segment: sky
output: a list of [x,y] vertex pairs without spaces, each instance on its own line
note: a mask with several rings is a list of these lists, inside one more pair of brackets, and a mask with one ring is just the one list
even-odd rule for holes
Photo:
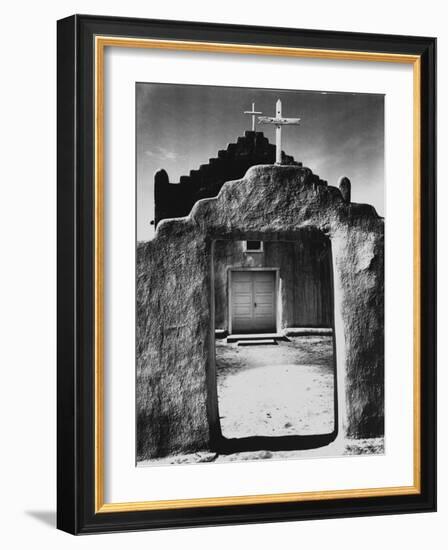
[[[284,117],[301,117],[300,126],[285,126],[282,131],[282,149],[331,185],[336,186],[341,175],[348,177],[352,184],[352,201],[372,204],[380,215],[384,215],[384,96],[379,94],[360,94],[318,91],[305,91],[149,83],[136,83],[136,134],[137,240],[148,240],[154,236],[154,227],[150,223],[154,218],[154,173],[161,168],[166,170],[171,182],[178,182],[180,177],[217,156],[218,150],[224,149],[251,128],[251,117],[243,114],[255,102],[256,110],[267,116],[275,116],[275,102],[280,98]],[[256,131],[262,131],[271,143],[275,144],[275,126],[256,124]]]

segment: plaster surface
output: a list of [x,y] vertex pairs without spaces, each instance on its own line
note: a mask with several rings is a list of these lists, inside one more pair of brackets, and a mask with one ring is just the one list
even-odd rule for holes
[[347,203],[338,188],[329,186],[307,168],[294,165],[287,166],[261,165],[250,168],[243,179],[225,183],[217,197],[198,201],[188,217],[160,221],[154,240],[138,245],[137,256],[137,459],[141,460],[177,453],[211,449],[219,445],[220,431],[218,415],[214,353],[214,294],[213,249],[215,240],[294,240],[301,235],[319,233],[329,238],[331,244],[334,292],[334,309],[337,368],[338,425],[343,437],[366,438],[382,436],[384,431],[384,222],[371,205]]

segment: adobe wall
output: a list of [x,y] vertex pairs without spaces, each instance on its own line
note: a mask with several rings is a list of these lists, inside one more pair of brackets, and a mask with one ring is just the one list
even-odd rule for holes
[[154,239],[137,247],[137,460],[175,453],[210,449],[218,432],[217,399],[213,356],[214,350],[213,320],[212,242],[218,239],[276,239],[293,240],[308,231],[319,231],[330,239],[333,259],[334,305],[337,363],[339,422],[341,435],[360,438],[379,436],[384,434],[384,275],[383,271],[384,223],[371,206],[345,202],[339,189],[317,182],[310,169],[301,167],[264,165],[251,168],[242,180],[225,183],[217,197],[197,202],[188,218],[162,221],[159,225]]
[[319,234],[306,233],[294,241],[265,241],[263,252],[248,253],[244,251],[243,241],[216,241],[214,249],[215,297],[215,328],[228,330],[228,267],[241,268],[264,267],[279,268],[280,286],[280,329],[290,327],[330,327],[332,323],[332,295],[330,250],[329,241]]

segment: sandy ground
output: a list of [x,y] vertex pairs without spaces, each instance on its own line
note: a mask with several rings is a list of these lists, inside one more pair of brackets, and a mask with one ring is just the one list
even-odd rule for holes
[[[277,345],[242,347],[220,340],[216,340],[216,358],[217,366],[219,406],[223,435],[229,438],[262,435],[272,436],[321,434],[332,432],[334,425],[334,396],[333,357],[332,338],[327,336],[290,337],[290,342],[281,342]],[[221,463],[270,459],[275,460],[336,457],[346,455],[361,455],[384,454],[384,438],[351,440],[338,437],[335,441],[326,446],[308,450],[274,451],[263,450],[225,454],[218,454],[214,452],[201,452],[171,456],[139,462],[137,466],[165,466],[171,464],[181,464]]]
[[261,345],[240,347],[235,343],[230,344],[223,340],[216,340],[216,358],[219,411],[222,433],[225,438],[237,438],[255,436],[314,435],[331,433],[334,428],[334,379],[333,346],[331,336],[290,337],[290,341],[279,341],[277,345]]

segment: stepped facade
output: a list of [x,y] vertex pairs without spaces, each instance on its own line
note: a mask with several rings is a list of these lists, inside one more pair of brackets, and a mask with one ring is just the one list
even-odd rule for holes
[[[217,157],[209,159],[208,163],[190,171],[189,175],[183,175],[178,183],[169,182],[169,176],[165,170],[158,171],[155,176],[154,187],[155,217],[154,222],[156,226],[162,219],[182,217],[188,215],[195,203],[199,200],[216,196],[225,182],[242,178],[251,166],[266,164],[275,164],[275,145],[271,144],[262,132],[245,131],[245,136],[239,137],[237,141],[228,145],[226,149],[218,151]],[[282,164],[302,166],[300,162],[295,162],[294,158],[282,152]]]

